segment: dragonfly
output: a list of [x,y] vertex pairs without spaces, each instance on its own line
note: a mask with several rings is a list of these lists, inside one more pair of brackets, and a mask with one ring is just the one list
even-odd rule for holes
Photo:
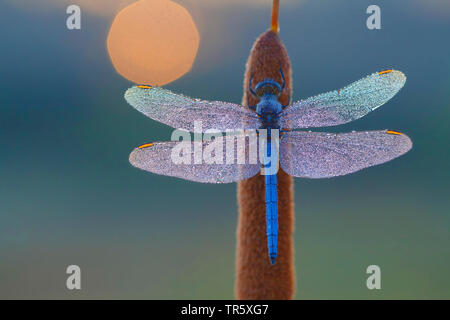
[[[195,133],[194,121],[200,121],[204,130],[228,131],[234,129],[280,131],[277,136],[267,133],[265,140],[258,140],[258,147],[267,158],[272,157],[288,175],[303,178],[327,178],[345,175],[373,166],[381,164],[403,155],[412,148],[412,142],[406,134],[391,130],[385,130],[339,133],[313,132],[305,129],[340,125],[359,119],[387,102],[405,85],[406,77],[402,72],[392,69],[380,71],[367,76],[340,89],[321,94],[283,106],[278,100],[282,92],[286,89],[284,71],[280,69],[282,84],[268,77],[252,87],[252,76],[248,84],[249,92],[257,98],[258,103],[253,106],[244,106],[228,102],[194,99],[163,88],[149,85],[136,85],[126,91],[125,98],[129,104],[148,117],[172,127]],[[277,178],[276,171],[268,170],[269,161],[260,160],[251,162],[247,159],[239,162],[238,154],[250,157],[249,144],[235,144],[229,153],[217,153],[221,161],[231,155],[231,161],[219,163],[174,163],[172,151],[180,141],[148,143],[135,148],[130,155],[129,160],[134,167],[154,173],[204,183],[231,183],[250,178],[260,173],[264,174],[265,186],[266,229],[268,256],[272,265],[276,263],[278,244],[278,209]],[[203,151],[212,145],[212,140],[200,141]],[[192,148],[182,149],[190,158],[195,156]]]

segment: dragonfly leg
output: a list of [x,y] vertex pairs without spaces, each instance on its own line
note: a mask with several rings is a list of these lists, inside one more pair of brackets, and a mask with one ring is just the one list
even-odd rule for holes
[[282,112],[277,113],[275,114],[273,119],[274,121],[278,121],[280,118],[282,114]]
[[288,100],[288,104],[286,105],[282,105],[282,108],[283,110],[290,105],[291,100],[291,96],[289,94]]
[[281,91],[283,91],[285,87],[285,85],[286,83],[284,74],[282,68],[280,68],[280,72],[282,80]]
[[[249,95],[247,95],[247,107],[254,111],[256,111],[256,105],[254,106],[250,105]],[[249,91],[253,94],[255,93],[251,92],[254,90],[251,87],[251,80],[250,78],[249,87]]]
[[[285,88],[286,82],[284,74],[282,68],[280,68],[280,72],[282,80],[281,91],[282,92]],[[288,100],[288,104],[286,105],[282,105],[282,109],[286,108],[290,103],[291,101],[291,97],[289,93]]]
[[247,97],[247,107],[254,111],[256,111],[256,106],[251,106],[249,102],[249,97]]
[[253,74],[252,73],[249,79],[249,81],[248,88],[250,93],[256,97],[257,97],[257,95],[255,91],[253,90],[252,85]]

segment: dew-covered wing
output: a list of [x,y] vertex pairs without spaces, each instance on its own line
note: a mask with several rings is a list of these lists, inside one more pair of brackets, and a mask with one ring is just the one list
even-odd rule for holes
[[411,149],[412,143],[408,136],[394,131],[384,130],[380,131],[356,132],[333,134],[335,133],[309,132],[304,132],[300,131],[284,133],[280,143],[280,164],[284,171],[293,176],[308,178],[325,178],[349,174],[368,167],[384,163],[402,155]]
[[236,135],[227,141],[227,138],[196,142],[186,141],[157,142],[144,145],[134,149],[129,158],[130,163],[137,168],[157,174],[175,177],[192,181],[207,183],[229,183],[247,179],[259,173],[261,166],[258,159],[257,150],[257,140],[248,138],[243,135]]
[[296,102],[286,108],[282,114],[280,122],[282,128],[305,128],[331,126],[343,124],[360,118],[384,104],[394,96],[405,84],[406,78],[402,72],[394,70],[387,70],[372,74],[341,89],[325,93]]
[[240,129],[257,129],[260,125],[256,113],[249,109],[233,103],[195,99],[179,94],[174,93],[161,87],[141,86],[134,86],[126,91],[125,96],[126,101],[140,112],[153,119],[177,129],[183,129],[194,133],[194,122],[197,121],[203,125],[201,129],[195,131],[215,130],[222,131]]

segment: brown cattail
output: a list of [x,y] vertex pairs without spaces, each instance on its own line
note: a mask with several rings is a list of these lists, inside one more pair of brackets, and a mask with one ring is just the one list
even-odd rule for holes
[[[238,196],[239,214],[237,236],[236,284],[235,293],[237,299],[293,299],[295,290],[295,278],[293,238],[294,224],[293,179],[280,168],[277,175],[278,183],[278,214],[279,224],[278,255],[276,264],[271,265],[268,256],[266,233],[265,209],[265,191],[264,176],[258,175],[252,178],[238,183]],[[254,44],[247,62],[244,80],[244,89],[243,104],[247,106],[247,96],[251,105],[256,105],[258,101],[248,90],[249,75],[253,74],[253,85],[267,78],[271,78],[281,83],[280,67],[284,70],[286,81],[286,87],[279,100],[283,105],[289,104],[292,91],[292,74],[289,57],[283,44],[277,34],[279,24],[272,19],[271,29],[262,34]],[[274,11],[278,11],[277,0],[274,0]]]

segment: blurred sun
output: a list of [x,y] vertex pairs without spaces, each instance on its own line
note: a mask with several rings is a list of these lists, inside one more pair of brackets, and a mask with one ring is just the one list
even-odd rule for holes
[[190,70],[196,56],[200,39],[196,26],[187,10],[179,4],[169,0],[140,0],[128,6],[118,13],[111,26],[107,40],[108,52],[115,69],[124,77],[138,84],[163,85],[173,81],[180,77]]

